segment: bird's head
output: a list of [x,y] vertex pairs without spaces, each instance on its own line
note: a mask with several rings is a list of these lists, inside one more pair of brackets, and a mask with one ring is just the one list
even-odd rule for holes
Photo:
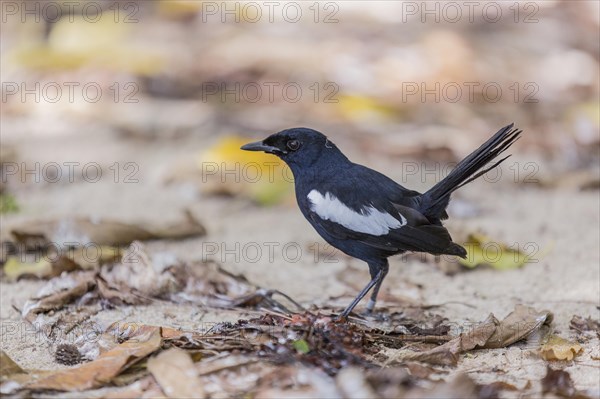
[[279,157],[291,167],[292,171],[298,168],[307,168],[313,165],[323,158],[332,158],[342,154],[333,143],[328,140],[326,136],[315,130],[307,128],[292,128],[284,130],[272,135],[261,141],[250,143],[241,147],[242,150],[253,151],[261,151],[275,155]]

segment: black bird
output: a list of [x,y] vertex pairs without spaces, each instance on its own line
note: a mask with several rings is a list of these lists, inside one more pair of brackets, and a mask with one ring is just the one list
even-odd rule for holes
[[500,130],[486,142],[463,160],[443,179],[423,194],[403,187],[381,173],[352,162],[323,133],[307,128],[293,128],[281,131],[268,137],[262,141],[246,144],[240,149],[251,151],[263,151],[277,156],[287,163],[293,173],[297,202],[304,216],[322,237],[331,245],[351,256],[367,262],[372,279],[343,312],[340,316],[344,320],[365,295],[373,288],[366,312],[373,311],[381,284],[388,272],[388,257],[408,251],[424,252],[437,255],[448,254],[466,258],[466,249],[454,242],[441,221],[449,217],[445,210],[454,191],[496,167],[511,155],[501,159],[490,166],[487,164],[506,150],[518,139],[521,132],[510,124]]

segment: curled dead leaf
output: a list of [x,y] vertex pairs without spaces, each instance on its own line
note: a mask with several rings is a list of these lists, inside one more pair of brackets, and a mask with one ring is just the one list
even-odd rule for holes
[[197,371],[194,367],[194,363],[190,355],[186,352],[178,348],[174,347],[160,353],[155,357],[149,358],[147,366],[148,370],[154,377],[167,397],[172,398],[202,398],[206,397],[202,384],[198,377]]
[[427,351],[415,353],[405,353],[400,356],[402,360],[412,360],[421,361],[433,364],[450,365],[457,364],[459,354],[478,348],[501,348],[526,338],[543,325],[551,323],[553,316],[549,311],[537,311],[532,308],[517,304],[514,311],[501,321],[498,321],[494,315],[490,314],[487,319],[472,330],[461,335],[442,345]]
[[53,245],[64,247],[92,245],[99,246],[107,245],[111,246],[128,245],[136,240],[140,241],[163,238],[181,238],[204,235],[206,231],[202,224],[188,211],[184,219],[168,224],[147,221],[138,223],[126,223],[108,219],[70,218],[58,220],[38,221],[31,221],[12,227],[11,232],[16,241],[28,247],[37,248]]
[[58,310],[75,301],[91,290],[95,285],[92,272],[84,272],[74,275],[67,275],[63,277],[53,279],[40,289],[35,297],[27,301],[23,307],[22,312],[23,318],[33,324],[39,314],[54,310]]
[[102,354],[93,361],[74,368],[58,371],[38,381],[29,384],[27,388],[35,390],[79,391],[101,386],[108,383],[125,369],[158,349],[162,341],[160,333],[160,328],[151,326],[140,326],[135,330],[135,334],[114,348]]
[[446,365],[453,365],[457,364],[459,354],[477,347],[483,347],[488,340],[494,333],[499,323],[497,319],[490,313],[487,319],[472,330],[459,336],[448,342],[425,352],[409,353],[401,356],[402,360],[420,361],[433,364]]
[[483,347],[488,348],[498,348],[505,347],[530,336],[535,331],[539,330],[543,325],[552,323],[554,317],[552,313],[546,310],[538,311],[530,307],[522,305],[516,305],[514,310],[498,325],[493,334]]
[[579,354],[582,353],[583,349],[579,344],[569,341],[557,335],[551,335],[545,344],[541,347],[540,352],[541,356],[546,360],[565,360],[569,361]]
[[134,304],[145,303],[149,297],[160,297],[170,292],[174,292],[180,289],[181,285],[167,269],[178,266],[176,258],[167,254],[161,258],[151,256],[141,242],[134,241],[126,251],[120,263],[103,267],[99,273],[101,294],[107,299],[114,299],[123,303]]

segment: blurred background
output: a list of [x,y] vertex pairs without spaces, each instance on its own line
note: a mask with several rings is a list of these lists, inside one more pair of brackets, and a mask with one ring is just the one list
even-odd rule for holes
[[[245,175],[244,163],[264,160],[236,151],[243,140],[260,138],[288,127],[305,126],[321,130],[353,156],[372,164],[413,160],[455,163],[499,128],[513,121],[528,133],[514,150],[527,153],[536,166],[519,165],[513,173],[520,182],[530,174],[541,184],[553,184],[562,173],[598,165],[599,93],[598,2],[590,1],[438,3],[402,2],[244,2],[166,1],[85,1],[72,5],[60,2],[2,2],[2,162],[14,162],[4,169],[2,209],[40,215],[55,212],[146,214],[147,206],[167,212],[209,194],[237,194],[261,204],[279,203],[291,186],[261,185],[265,172],[257,179]],[[400,183],[426,187],[422,174],[413,172]],[[238,163],[237,171],[222,179],[222,162]],[[541,161],[551,163],[547,168],[538,168]],[[404,167],[399,167],[394,177],[401,177]],[[137,206],[141,194],[144,206]]]

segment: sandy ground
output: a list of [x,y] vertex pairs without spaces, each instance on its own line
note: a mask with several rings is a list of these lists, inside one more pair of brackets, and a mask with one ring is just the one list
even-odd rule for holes
[[[147,244],[151,251],[171,251],[184,261],[208,257],[221,261],[227,270],[243,274],[251,281],[261,286],[280,290],[306,305],[343,307],[368,279],[366,265],[324,248],[327,258],[316,262],[311,245],[323,249],[324,244],[292,203],[261,209],[241,199],[224,199],[198,195],[192,184],[164,186],[162,180],[175,160],[194,157],[203,145],[202,139],[190,139],[188,145],[169,146],[168,142],[143,144],[122,140],[113,146],[99,136],[81,135],[59,143],[53,140],[20,140],[17,149],[21,161],[94,160],[104,165],[123,159],[140,163],[139,184],[116,184],[108,178],[94,184],[85,183],[29,184],[14,191],[23,212],[2,217],[3,235],[12,224],[24,219],[36,219],[69,214],[104,216],[129,220],[139,218],[167,221],[177,218],[185,207],[191,209],[208,228],[207,237],[177,241],[157,241]],[[464,219],[452,210],[447,226],[455,237],[479,231],[496,240],[536,248],[535,261],[518,270],[504,271],[483,269],[447,275],[438,264],[413,257],[391,259],[391,269],[379,297],[384,311],[397,310],[408,303],[438,305],[433,311],[450,319],[457,331],[483,319],[491,312],[503,319],[518,303],[551,310],[555,316],[552,328],[563,337],[575,338],[568,325],[574,314],[598,319],[600,300],[600,199],[598,191],[581,192],[567,188],[551,190],[528,184],[516,184],[508,178],[493,184],[479,181],[460,191],[456,202],[479,208],[480,215]],[[2,281],[0,287],[1,348],[25,369],[52,369],[59,367],[52,358],[51,345],[22,322],[13,305],[19,307],[45,282],[39,281],[22,281],[12,284]],[[459,366],[450,373],[466,372],[478,382],[506,381],[522,388],[531,380],[534,391],[540,392],[539,380],[546,374],[546,362],[523,343],[502,349],[476,351],[461,357]],[[104,325],[117,320],[124,320],[186,328],[203,328],[213,322],[235,320],[249,313],[233,311],[211,311],[156,302],[150,306],[126,308],[99,313],[94,320]],[[584,352],[573,361],[554,364],[569,371],[578,389],[600,390],[600,342],[595,339],[584,343]],[[354,157],[400,180],[400,173],[393,159],[362,159]],[[432,183],[415,180],[406,184],[414,189],[423,189]],[[270,260],[267,243],[275,243],[274,257]],[[261,248],[262,253],[242,250],[248,245]],[[217,254],[207,255],[208,246],[219,249]],[[529,159],[522,152],[515,160]],[[296,255],[296,248],[303,250],[301,256]]]

